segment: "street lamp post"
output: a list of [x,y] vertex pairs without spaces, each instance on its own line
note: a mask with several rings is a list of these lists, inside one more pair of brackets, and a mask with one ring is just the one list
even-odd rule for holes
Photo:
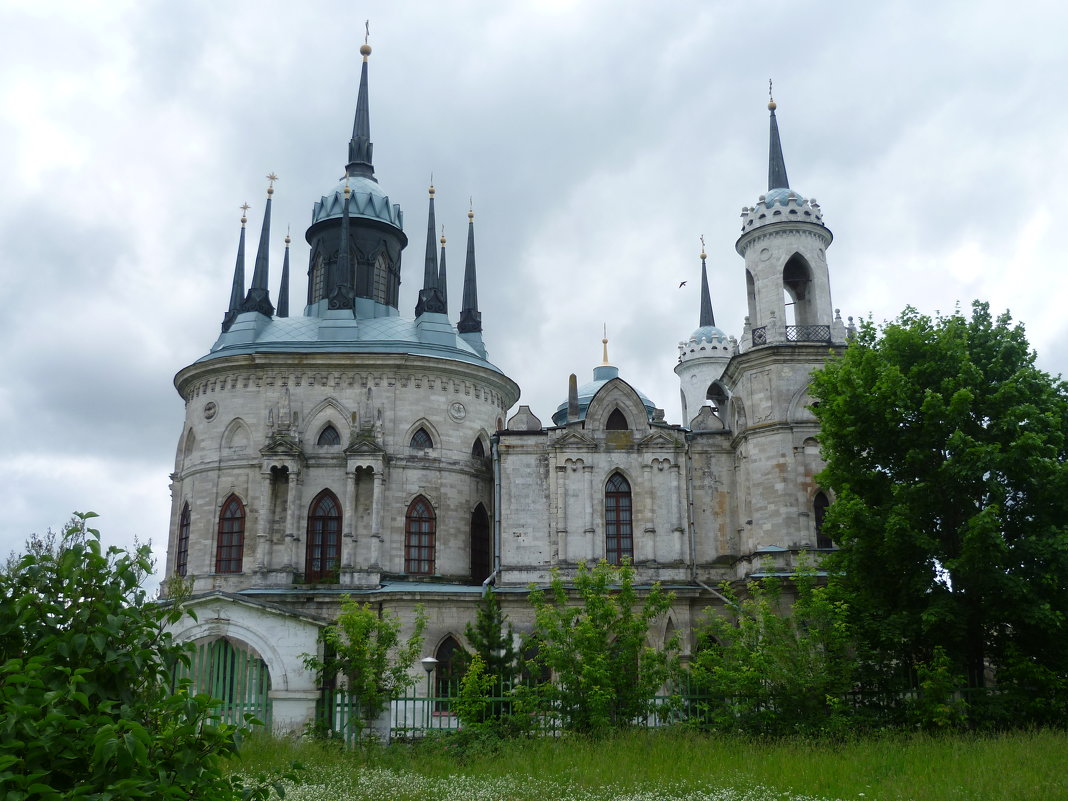
[[427,675],[427,680],[425,724],[425,729],[430,730],[432,701],[431,700],[431,676],[439,662],[434,656],[429,656],[421,659],[421,664]]

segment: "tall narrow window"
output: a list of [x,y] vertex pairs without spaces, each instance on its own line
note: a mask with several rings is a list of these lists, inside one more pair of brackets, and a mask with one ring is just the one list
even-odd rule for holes
[[181,512],[178,529],[178,534],[175,558],[175,574],[182,577],[187,576],[188,553],[190,530],[190,509],[188,503],[185,503]]
[[414,450],[425,450],[433,448],[433,440],[425,429],[421,427],[413,435],[410,442],[410,448]]
[[[441,644],[434,655],[437,660],[435,682],[435,695],[439,698],[447,698],[458,694],[460,681],[463,674],[464,650],[451,634]],[[447,706],[441,702],[437,702],[440,709]]]
[[419,575],[430,575],[434,573],[435,563],[435,544],[436,522],[433,509],[427,499],[421,495],[413,500],[408,509],[405,520],[405,570],[408,574]]
[[307,537],[305,572],[305,581],[310,583],[335,578],[340,563],[341,513],[337,498],[328,490],[324,490],[314,500],[309,510]]
[[623,412],[616,407],[611,413],[608,418],[605,426],[606,430],[625,430],[629,429],[628,422]]
[[479,459],[484,459],[486,455],[485,447],[480,436],[473,442],[471,453],[472,457]]
[[215,573],[241,573],[244,541],[245,511],[243,505],[236,495],[230,495],[223,505],[219,520]]
[[821,549],[835,547],[830,537],[823,533],[823,527],[827,509],[829,505],[829,501],[824,492],[820,491],[815,497],[813,503],[813,509],[816,537],[816,547]]
[[609,563],[616,565],[621,564],[624,558],[633,559],[632,504],[630,485],[620,473],[614,473],[606,484],[605,499],[606,558]]
[[337,430],[332,424],[328,424],[321,432],[316,443],[320,447],[335,447],[341,445],[341,439]]
[[471,577],[473,582],[480,583],[490,576],[491,568],[490,526],[487,512],[483,504],[479,503],[472,512],[470,528],[471,546]]

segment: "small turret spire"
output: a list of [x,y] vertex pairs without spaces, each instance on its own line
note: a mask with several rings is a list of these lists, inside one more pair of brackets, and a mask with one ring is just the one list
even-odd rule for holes
[[274,308],[269,298],[268,280],[269,276],[269,250],[270,224],[273,189],[273,183],[279,178],[272,172],[266,176],[269,182],[266,204],[252,282],[241,308],[242,312],[258,312],[268,317],[274,315]]
[[426,312],[441,313],[445,311],[441,293],[438,284],[438,257],[435,239],[435,231],[436,227],[434,203],[435,197],[435,189],[432,180],[428,190],[429,202],[427,236],[423,287],[420,292],[415,311],[416,317]]
[[369,34],[369,20],[365,24],[365,42],[360,48],[362,59],[361,75],[352,136],[349,145],[349,162],[346,167],[346,174],[350,176],[360,176],[375,180],[373,162],[373,145],[370,140],[368,88],[368,58],[372,50],[367,41]]
[[481,316],[478,310],[473,221],[474,216],[473,208],[469,208],[468,216],[469,222],[466,259],[461,310],[457,329],[459,333],[478,333],[482,332]]
[[244,294],[245,236],[245,226],[247,222],[247,212],[250,207],[246,202],[240,207],[242,211],[239,244],[233,279],[229,305],[222,322],[222,331],[227,332],[240,312]]
[[353,271],[350,244],[350,206],[351,190],[346,180],[345,187],[338,254],[332,277],[333,283],[329,296],[329,310],[354,309]]
[[705,243],[702,235],[700,239],[702,247],[700,255],[702,274],[700,319],[699,325],[702,327],[715,326],[713,311],[710,296],[709,286],[707,277]]
[[770,114],[770,143],[769,166],[769,180],[768,191],[778,188],[789,188],[788,179],[782,151],[780,137],[775,112],[777,105],[772,96],[772,82],[769,78],[769,100],[768,107]]
[[291,238],[288,229],[285,239],[285,247],[284,258],[279,289],[278,306],[277,304],[276,316],[280,318],[285,318],[289,316],[289,283],[290,261],[290,248]]
[[603,357],[602,366],[611,366],[608,357],[608,348],[607,346],[608,342],[606,326],[606,322],[603,325],[603,336],[602,340],[603,350]]
[[437,279],[437,285],[440,291],[444,309],[443,313],[448,314],[448,299],[447,282],[446,259],[446,238],[444,232],[444,224],[441,227],[440,246],[440,254],[439,269]]

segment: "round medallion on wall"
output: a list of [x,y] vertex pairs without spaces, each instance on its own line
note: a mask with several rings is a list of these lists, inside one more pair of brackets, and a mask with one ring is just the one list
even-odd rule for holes
[[466,409],[462,402],[456,401],[449,405],[448,411],[449,415],[453,420],[458,422],[463,420],[466,416]]
[[761,261],[766,261],[770,258],[771,254],[770,249],[764,247],[759,253],[759,257]]
[[216,416],[217,412],[217,404],[214,402],[208,402],[205,406],[203,412],[205,419],[210,421]]

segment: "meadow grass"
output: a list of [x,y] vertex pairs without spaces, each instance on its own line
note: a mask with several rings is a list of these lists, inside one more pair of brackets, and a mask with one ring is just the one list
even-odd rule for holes
[[470,746],[458,755],[447,739],[433,744],[402,744],[346,751],[327,742],[259,738],[250,741],[233,769],[247,774],[275,771],[295,760],[307,766],[298,785],[290,787],[286,797],[297,801],[385,799],[450,801],[575,799],[581,801],[657,799],[661,801],[754,801],[796,799],[860,799],[864,801],[1010,801],[1062,801],[1068,797],[1068,734],[1048,730],[997,735],[891,736],[840,743],[800,739],[765,741],[670,730],[630,732],[599,740],[572,737],[490,742],[491,747]]

